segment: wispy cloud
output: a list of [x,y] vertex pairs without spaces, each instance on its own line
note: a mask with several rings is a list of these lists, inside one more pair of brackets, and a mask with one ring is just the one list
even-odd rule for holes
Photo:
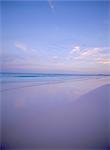
[[70,61],[72,63],[82,65],[96,65],[101,64],[99,65],[103,64],[102,65],[110,64],[110,47],[101,47],[87,48],[85,49],[84,47],[84,49],[79,46],[74,46],[72,50],[70,50],[66,58],[66,60]]
[[55,60],[59,59],[58,58],[58,56],[54,55],[52,58]]
[[18,42],[16,42],[15,45],[15,47],[21,50],[26,51],[27,51],[28,48],[27,47],[24,43]]
[[76,46],[71,50],[70,50],[68,54],[73,57],[85,58],[83,59],[87,58],[92,57],[99,57],[97,56],[102,57],[104,57],[105,55],[105,57],[109,55],[110,55],[110,51],[109,53],[110,48],[108,47],[101,47],[87,48],[81,48],[80,46]]
[[38,50],[34,47],[22,42],[17,41],[15,44],[14,42],[15,52],[13,56],[10,54],[11,56],[8,55],[9,58],[5,57],[5,59],[7,63],[4,63],[4,65],[11,67],[15,66],[16,69],[22,69],[45,70],[69,70],[79,70],[89,68],[96,68],[101,70],[101,69],[103,70],[107,68],[106,66],[110,65],[110,54],[109,52],[110,48],[108,47],[92,47],[84,48],[78,45],[75,46],[68,51],[65,51],[65,53],[61,52],[60,54],[55,52],[55,53],[51,51],[51,52],[47,54],[45,50]]
[[70,54],[79,53],[80,53],[80,47],[79,46],[75,46],[70,52]]
[[53,5],[53,0],[48,0],[48,3],[50,8],[53,13],[55,12],[54,3]]
[[110,59],[106,59],[108,58],[104,59],[101,59],[97,60],[97,63],[102,64],[110,64]]
[[77,54],[77,56],[82,57],[94,56],[98,54],[99,54],[101,49],[99,48],[91,48],[81,49],[80,46],[75,46],[69,53],[69,54],[75,56],[73,55]]
[[100,48],[90,48],[92,49],[87,49],[83,51],[85,52],[81,51],[83,52],[80,52],[80,56],[84,57],[88,57],[95,56],[99,54],[101,50]]
[[38,52],[38,49],[34,48],[23,42],[17,41],[16,43],[15,41],[14,47],[16,47],[16,48],[21,50],[27,52],[35,53]]
[[11,60],[14,60],[9,62],[12,63],[14,62],[17,66],[17,64],[21,65],[25,64],[32,65],[37,65],[40,61],[41,63],[40,51],[37,50],[37,49],[30,46],[26,43],[21,42],[17,41],[14,45],[14,47],[15,47],[17,51],[19,51],[19,53],[17,53],[17,55],[12,56],[13,59]]

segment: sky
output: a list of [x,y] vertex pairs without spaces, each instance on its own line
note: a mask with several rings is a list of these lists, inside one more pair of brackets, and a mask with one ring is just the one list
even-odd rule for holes
[[62,0],[58,1],[52,0],[36,1],[38,0],[30,1],[14,1],[2,1],[0,2],[1,10],[1,19],[0,23],[1,27],[1,41],[0,48],[1,46],[0,58],[2,65],[2,71],[15,72],[63,72],[72,73],[76,72],[80,73],[84,72],[89,73],[110,73],[109,67],[110,63],[110,31],[109,27],[110,23],[110,2],[105,0],[101,1],[64,1]]

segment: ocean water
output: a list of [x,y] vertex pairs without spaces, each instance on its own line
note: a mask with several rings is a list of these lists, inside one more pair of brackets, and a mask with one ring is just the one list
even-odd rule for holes
[[81,74],[83,75],[79,74],[55,74],[49,73],[51,74],[47,73],[0,73],[1,88],[0,90],[2,91],[14,89],[28,87],[34,86],[38,86],[48,84],[63,83],[61,82],[76,81],[74,82],[81,80],[85,80],[98,79],[96,80],[103,79],[101,80],[106,79],[106,80],[109,79],[109,76],[105,75],[93,75]]

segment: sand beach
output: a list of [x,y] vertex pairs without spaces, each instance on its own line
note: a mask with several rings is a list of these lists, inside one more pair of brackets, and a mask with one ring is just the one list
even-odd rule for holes
[[[18,88],[13,89],[11,86],[8,90],[3,90],[2,94],[2,147],[6,148],[15,149],[82,149],[96,149],[94,148],[105,149],[110,146],[109,140],[110,130],[110,83],[109,77],[103,78],[93,78],[89,77],[88,79],[72,80],[68,80],[64,82],[55,83],[23,87],[25,86],[18,87],[16,82],[13,86]],[[9,87],[10,82],[8,85],[5,84],[6,88]]]

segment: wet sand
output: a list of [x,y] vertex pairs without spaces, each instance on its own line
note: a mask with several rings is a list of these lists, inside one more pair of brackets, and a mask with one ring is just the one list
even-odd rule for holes
[[107,149],[110,145],[109,141],[110,129],[110,94],[110,84],[107,84],[107,82],[100,80],[90,81],[83,81],[62,83],[30,87],[13,90],[6,91],[2,93],[2,146],[6,149],[68,149]]

